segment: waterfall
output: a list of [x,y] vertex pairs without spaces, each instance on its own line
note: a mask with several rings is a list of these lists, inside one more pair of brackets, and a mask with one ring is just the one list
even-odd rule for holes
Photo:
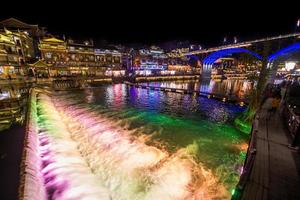
[[[148,145],[132,136],[131,132],[142,131],[138,129],[129,131],[120,126],[120,121],[114,120],[95,110],[66,100],[57,95],[51,95],[40,92],[32,102],[35,106],[31,110],[30,128],[30,140],[32,144],[29,148],[32,155],[27,157],[27,170],[29,174],[26,184],[26,194],[35,194],[34,199],[84,199],[147,200],[158,199],[165,200],[229,198],[228,194],[222,185],[219,185],[217,179],[211,171],[194,162],[189,153],[190,149],[181,149],[173,154],[153,146]],[[39,193],[33,191],[38,189]]]

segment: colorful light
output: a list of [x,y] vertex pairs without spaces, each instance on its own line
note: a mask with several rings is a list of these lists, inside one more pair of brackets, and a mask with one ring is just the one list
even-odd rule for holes
[[235,193],[235,189],[232,189],[231,192],[231,193],[233,197]]
[[294,62],[286,62],[285,65],[285,69],[288,71],[293,70],[295,67],[296,63]]
[[277,59],[285,56],[291,53],[298,52],[300,51],[300,42],[296,43],[295,43],[280,50],[272,54],[268,57],[269,62],[273,62]]
[[[196,164],[189,156],[196,152],[197,144],[179,150],[172,155],[165,151],[149,145],[130,136],[130,132],[119,127],[120,121],[114,121],[86,107],[72,105],[57,96],[53,98],[41,93],[36,102],[37,109],[32,111],[31,129],[36,130],[31,135],[38,138],[37,146],[32,149],[36,149],[34,163],[42,163],[31,176],[35,177],[40,173],[40,180],[44,180],[44,184],[47,198],[56,199],[145,199],[198,199],[202,198],[212,199],[219,195],[227,195],[221,192],[216,194],[211,191],[225,191],[212,172]],[[36,187],[41,188],[43,184],[37,185],[26,181],[26,186],[30,188]],[[41,195],[37,199],[47,199]],[[197,177],[200,181],[193,181]]]
[[207,65],[207,66],[211,65],[217,60],[220,58],[230,55],[234,54],[235,53],[246,53],[251,55],[255,57],[260,60],[261,58],[261,56],[254,52],[247,49],[241,48],[231,48],[227,49],[222,49],[218,51],[212,53],[206,57],[203,61],[203,65]]

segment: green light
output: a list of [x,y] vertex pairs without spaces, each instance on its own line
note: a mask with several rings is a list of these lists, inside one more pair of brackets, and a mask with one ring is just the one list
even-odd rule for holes
[[246,159],[246,153],[248,152],[241,151],[240,154],[241,159],[244,160]]
[[233,197],[235,193],[235,189],[232,189],[231,192],[231,193]]
[[244,121],[239,118],[236,118],[234,122],[238,129],[242,132],[248,134],[250,134],[252,126],[252,124],[250,122],[248,123]]

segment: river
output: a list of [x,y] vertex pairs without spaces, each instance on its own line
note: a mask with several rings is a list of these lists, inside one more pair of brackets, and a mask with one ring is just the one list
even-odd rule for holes
[[[101,193],[103,199],[170,199],[229,199],[231,193],[238,181],[247,148],[248,137],[233,127],[233,119],[246,108],[212,99],[185,94],[149,90],[130,86],[123,84],[114,84],[81,90],[56,92],[52,94],[50,99],[42,96],[38,102],[39,126],[47,138],[54,144],[50,149],[53,158],[43,165],[46,169],[50,163],[55,163],[65,173],[57,172],[55,176],[69,181],[69,189],[65,189],[65,194],[73,192],[77,189],[78,198],[92,193],[90,183],[94,186],[98,185],[101,190],[93,191],[95,195]],[[74,164],[70,165],[73,171],[79,170],[75,178],[68,178],[68,162],[61,161],[56,155],[61,155],[62,152],[70,152],[65,155],[77,157],[87,163],[84,169],[73,169]],[[61,190],[61,185],[58,194],[54,195],[55,187],[51,184],[51,199],[63,199],[67,197],[55,198],[64,194]],[[71,146],[59,145],[63,137],[64,143],[73,141]],[[90,168],[91,177],[87,178],[87,174],[80,173]],[[88,188],[86,194],[78,191],[76,184],[84,190]],[[77,145],[78,154],[74,154],[73,143]],[[188,87],[186,82],[181,85],[177,82],[178,87]],[[74,181],[79,179],[80,184]],[[59,161],[64,163],[59,165]]]

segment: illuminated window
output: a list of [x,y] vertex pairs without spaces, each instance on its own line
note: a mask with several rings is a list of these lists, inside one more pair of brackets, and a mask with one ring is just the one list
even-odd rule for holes
[[46,52],[45,54],[45,58],[51,59],[52,55],[52,53],[50,52]]
[[[0,61],[6,61],[7,60],[6,56],[0,56]],[[1,67],[0,66],[0,68],[1,68]]]
[[112,60],[112,58],[110,57],[106,57],[106,61],[111,62]]

